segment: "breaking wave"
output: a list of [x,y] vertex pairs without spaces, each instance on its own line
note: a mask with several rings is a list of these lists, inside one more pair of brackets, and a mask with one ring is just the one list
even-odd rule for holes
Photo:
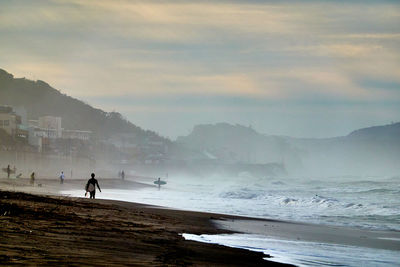
[[[133,195],[129,189],[125,192],[119,191],[115,193],[108,190],[109,194],[108,198],[193,210],[264,218],[288,220],[317,223],[359,227],[380,230],[400,230],[400,200],[398,196],[400,192],[400,186],[398,179],[382,181],[340,181],[314,180],[298,181],[294,179],[281,181],[242,177],[238,180],[232,179],[219,179],[214,177],[206,180],[183,179],[179,181],[171,179],[161,191],[154,191],[150,188],[136,191]],[[101,194],[104,198],[106,193]]]

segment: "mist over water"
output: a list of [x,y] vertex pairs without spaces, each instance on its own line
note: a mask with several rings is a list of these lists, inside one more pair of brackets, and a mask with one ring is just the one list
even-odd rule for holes
[[[135,190],[106,190],[98,197],[144,203],[182,209],[222,213],[264,218],[289,220],[315,223],[358,227],[379,230],[400,230],[400,183],[400,177],[383,177],[378,180],[376,177],[356,177],[348,178],[340,177],[320,179],[259,179],[252,177],[227,178],[214,176],[214,177],[205,178],[169,177],[168,184],[159,190],[155,187]],[[63,192],[79,196],[82,192]]]

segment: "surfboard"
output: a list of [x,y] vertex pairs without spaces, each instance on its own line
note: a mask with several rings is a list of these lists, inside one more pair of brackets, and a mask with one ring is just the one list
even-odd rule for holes
[[95,191],[95,186],[91,183],[89,183],[88,190],[88,192],[92,192]]
[[164,185],[168,183],[165,181],[159,180],[161,181],[156,180],[155,182],[154,180],[154,184],[160,185]]

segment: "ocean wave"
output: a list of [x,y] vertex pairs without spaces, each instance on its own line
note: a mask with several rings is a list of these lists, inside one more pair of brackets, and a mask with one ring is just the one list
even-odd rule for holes
[[350,203],[343,206],[346,208],[350,208],[357,207],[360,208],[364,206],[362,204]]
[[298,199],[290,198],[285,198],[280,202],[283,204],[290,204],[297,203],[298,201]]
[[321,196],[320,195],[316,195],[310,198],[304,198],[302,199],[290,197],[278,197],[278,204],[282,206],[282,205],[287,206],[296,206],[299,208],[304,208],[312,210],[318,209],[319,210],[325,210],[330,207],[331,211],[337,210],[336,211],[342,210],[343,211],[347,209],[355,209],[359,210],[365,207],[363,204],[351,202],[347,203],[342,202],[334,198]]
[[284,182],[280,181],[274,181],[272,182],[271,183],[271,184],[276,185],[286,185]]
[[337,199],[329,197],[325,197],[320,195],[314,195],[316,196],[312,197],[312,202],[317,203],[335,203],[340,202]]
[[229,191],[220,193],[219,195],[221,198],[240,199],[254,199],[259,197],[265,193],[262,191],[249,190],[249,189],[244,188],[242,189],[241,189],[233,191]]
[[399,194],[400,192],[399,190],[390,189],[384,188],[374,188],[376,189],[371,189],[357,192],[357,193],[362,194],[367,194],[382,193]]

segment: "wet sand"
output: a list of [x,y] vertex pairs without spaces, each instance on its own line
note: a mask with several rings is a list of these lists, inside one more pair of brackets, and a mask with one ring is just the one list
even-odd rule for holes
[[[18,264],[27,265],[120,266],[251,266],[282,266],[282,264],[266,261],[264,254],[250,251],[184,240],[180,233],[207,234],[225,233],[229,231],[217,229],[211,220],[220,218],[219,214],[200,213],[166,209],[139,204],[118,201],[57,196],[53,190],[82,188],[82,180],[75,180],[60,186],[57,180],[36,180],[41,186],[29,186],[29,179],[9,181],[0,179],[0,188],[12,191],[0,191],[0,263],[7,265]],[[146,185],[128,181],[109,180],[103,179],[100,184],[104,188],[137,188]],[[24,193],[18,191],[31,192],[34,194]],[[50,192],[54,195],[44,195]]]
[[400,251],[400,232],[396,231],[378,231],[366,230],[355,228],[335,226],[310,224],[286,221],[263,220],[240,218],[228,218],[223,220],[213,220],[217,227],[235,232],[250,234],[264,235],[270,238],[298,241],[302,241],[323,243],[345,245]]

